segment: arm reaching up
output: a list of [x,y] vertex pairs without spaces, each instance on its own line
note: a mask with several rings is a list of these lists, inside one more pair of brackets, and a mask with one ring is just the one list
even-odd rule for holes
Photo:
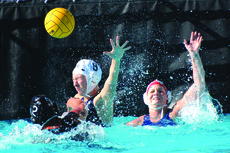
[[110,52],[104,52],[104,54],[110,56],[112,59],[109,75],[105,83],[103,88],[99,94],[95,97],[94,102],[95,107],[96,105],[97,111],[99,116],[105,124],[109,124],[112,122],[113,118],[113,101],[116,91],[116,89],[118,77],[120,65],[120,59],[122,58],[125,51],[130,49],[131,47],[124,48],[127,45],[128,41],[126,41],[121,47],[119,44],[119,38],[117,35],[116,42],[116,46],[113,42],[111,38],[110,40],[112,47],[112,51]]
[[202,35],[201,37],[199,32],[197,35],[197,32],[192,32],[191,34],[190,41],[189,45],[185,39],[184,42],[185,46],[189,53],[191,60],[193,71],[193,78],[195,86],[199,89],[199,93],[201,93],[205,91],[205,72],[203,68],[203,67],[199,54],[199,50],[201,43],[202,39]]
[[170,118],[174,118],[179,115],[178,114],[179,111],[183,106],[186,101],[199,98],[201,95],[201,94],[205,92],[205,86],[206,88],[205,81],[205,73],[199,54],[199,49],[201,44],[202,38],[203,37],[199,34],[201,33],[193,32],[191,34],[189,45],[186,40],[185,38],[184,40],[184,44],[189,53],[191,60],[193,72],[193,80],[194,82],[186,92],[182,98],[176,104],[173,110],[170,114]]

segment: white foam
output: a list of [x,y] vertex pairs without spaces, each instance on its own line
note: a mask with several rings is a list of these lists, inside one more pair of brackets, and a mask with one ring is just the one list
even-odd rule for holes
[[208,92],[206,92],[199,97],[201,98],[197,98],[196,100],[188,100],[184,106],[180,111],[181,118],[184,123],[191,124],[198,124],[196,125],[203,124],[207,124],[212,123],[218,120],[218,116],[212,102],[212,98]]

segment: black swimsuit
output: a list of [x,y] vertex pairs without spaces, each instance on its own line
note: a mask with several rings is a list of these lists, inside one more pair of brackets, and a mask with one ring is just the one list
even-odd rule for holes
[[[87,123],[88,121],[97,124],[95,125],[100,125],[104,127],[106,125],[103,125],[102,121],[99,117],[97,113],[96,109],[93,103],[93,101],[95,97],[95,96],[93,97],[89,100],[86,102],[85,102],[88,107],[87,109],[88,113],[86,119]],[[84,102],[84,97],[82,99]]]

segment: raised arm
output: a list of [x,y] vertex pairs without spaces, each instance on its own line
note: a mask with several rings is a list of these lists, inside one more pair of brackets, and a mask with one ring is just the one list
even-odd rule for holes
[[191,34],[189,45],[185,39],[184,38],[184,42],[185,46],[189,53],[191,60],[193,72],[193,79],[194,83],[192,85],[187,91],[182,98],[178,101],[173,110],[171,114],[170,112],[170,118],[174,118],[178,115],[178,111],[182,108],[185,102],[189,100],[194,100],[197,98],[199,98],[202,93],[205,92],[205,86],[206,88],[205,81],[205,74],[201,60],[199,54],[199,50],[201,43],[202,39],[202,35],[201,37],[200,34],[201,33],[193,32]]
[[186,40],[184,40],[184,43],[186,48],[189,52],[189,53],[191,60],[193,71],[193,80],[196,87],[196,89],[197,87],[202,94],[205,90],[205,72],[203,68],[203,67],[199,54],[199,50],[201,43],[202,39],[202,35],[201,37],[199,32],[197,35],[197,32],[192,32],[191,35],[190,42],[188,45]]
[[110,52],[104,52],[104,54],[109,56],[113,59],[112,60],[110,68],[109,75],[101,91],[94,99],[94,105],[96,106],[97,112],[99,116],[102,120],[104,124],[109,124],[112,122],[113,118],[113,101],[116,91],[116,89],[118,77],[120,65],[120,59],[122,58],[125,51],[130,49],[131,47],[124,48],[127,45],[128,41],[126,41],[121,47],[119,44],[119,38],[117,35],[116,42],[116,46],[113,42],[111,38],[110,40],[112,47],[112,51]]

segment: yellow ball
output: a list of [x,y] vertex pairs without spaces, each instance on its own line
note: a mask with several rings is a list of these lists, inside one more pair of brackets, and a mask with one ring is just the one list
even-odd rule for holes
[[75,20],[72,14],[67,9],[63,8],[55,8],[53,9],[47,13],[44,23],[46,31],[53,37],[58,38],[64,38],[70,35],[74,29],[75,25]]

